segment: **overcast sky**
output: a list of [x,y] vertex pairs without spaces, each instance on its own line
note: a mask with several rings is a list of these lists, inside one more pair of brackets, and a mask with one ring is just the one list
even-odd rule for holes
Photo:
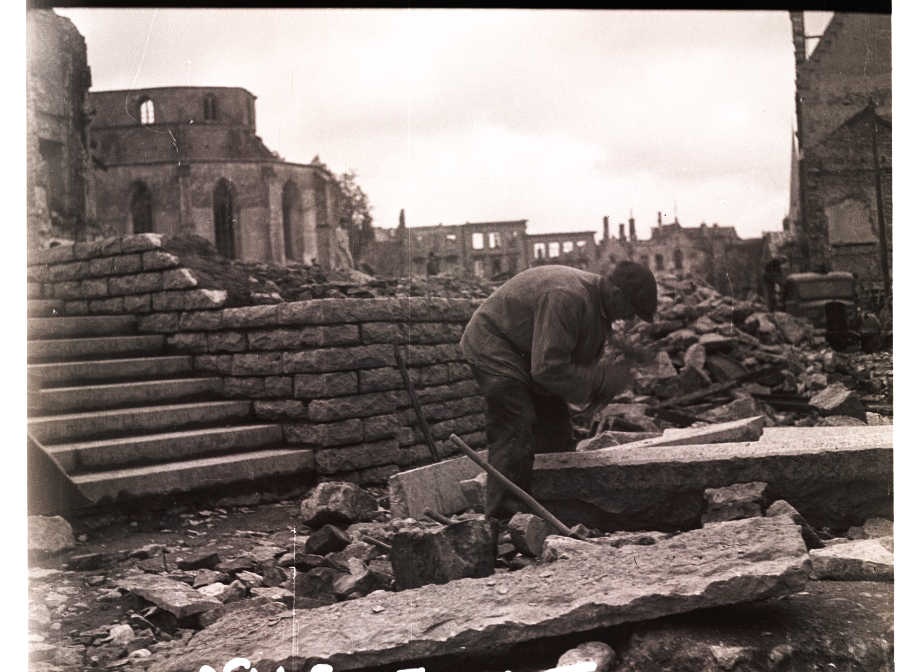
[[[316,154],[337,173],[352,169],[372,202],[376,226],[396,226],[401,207],[410,226],[527,218],[530,232],[602,230],[602,215],[609,215],[613,230],[633,212],[639,237],[647,237],[659,211],[691,227],[703,222],[735,226],[743,238],[778,229],[787,210],[794,71],[788,12],[469,10],[318,10],[56,9],[71,19],[86,39],[94,90],[186,85],[241,86],[256,94],[257,132],[269,147],[291,162],[308,163]],[[807,13],[807,34],[820,34],[830,14]]]

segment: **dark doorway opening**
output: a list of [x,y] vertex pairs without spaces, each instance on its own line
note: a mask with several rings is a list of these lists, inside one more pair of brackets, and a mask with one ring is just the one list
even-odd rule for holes
[[153,232],[152,211],[152,198],[150,190],[144,182],[138,181],[133,184],[130,208],[132,223],[132,233],[144,233]]
[[237,214],[235,206],[235,190],[231,182],[223,178],[217,182],[214,192],[213,204],[214,210],[214,224],[215,246],[224,257],[232,259],[236,258],[236,247],[235,236],[237,220]]

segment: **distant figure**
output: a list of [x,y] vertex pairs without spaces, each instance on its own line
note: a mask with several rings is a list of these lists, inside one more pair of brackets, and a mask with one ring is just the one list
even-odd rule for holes
[[426,275],[429,276],[437,275],[440,271],[439,266],[439,260],[432,251],[428,253],[428,259],[426,265]]
[[784,277],[780,259],[775,258],[765,264],[763,276],[765,296],[769,312],[783,309],[783,297]]

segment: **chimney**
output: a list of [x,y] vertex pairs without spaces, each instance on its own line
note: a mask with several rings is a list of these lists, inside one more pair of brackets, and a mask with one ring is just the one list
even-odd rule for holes
[[624,242],[626,240],[625,233],[625,224],[620,222],[619,227],[619,237],[620,241]]
[[604,215],[603,220],[603,240],[605,241],[609,239],[609,217]]
[[628,221],[629,227],[629,238],[632,242],[636,241],[636,236],[635,219],[631,216]]
[[658,226],[662,227],[662,216],[661,211],[658,211],[657,216],[657,222]]

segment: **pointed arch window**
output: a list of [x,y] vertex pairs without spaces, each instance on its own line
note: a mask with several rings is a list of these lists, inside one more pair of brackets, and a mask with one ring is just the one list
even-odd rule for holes
[[217,110],[217,102],[216,97],[212,94],[207,94],[204,98],[203,104],[204,110],[204,121],[214,121],[218,119]]
[[302,233],[300,229],[300,196],[299,189],[293,181],[289,181],[284,185],[282,195],[282,210],[284,247],[286,260],[302,260],[303,254],[303,244]]
[[139,108],[141,125],[155,124],[155,110],[153,101],[146,97],[140,104]]

